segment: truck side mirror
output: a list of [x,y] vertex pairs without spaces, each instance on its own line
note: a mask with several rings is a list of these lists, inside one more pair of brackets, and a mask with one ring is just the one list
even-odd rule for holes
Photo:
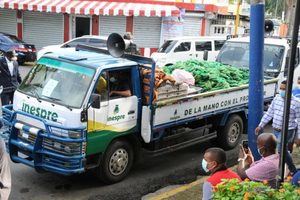
[[[291,54],[290,48],[287,53],[286,61],[285,63],[284,76],[287,76],[288,68],[289,68],[289,64],[290,52]],[[296,49],[295,64],[295,68],[299,65],[300,59],[300,55],[299,48]]]
[[296,67],[295,65],[296,68],[299,64],[300,60],[300,54],[299,50],[300,52],[299,47],[297,47],[296,52],[296,56],[295,60],[296,58],[295,63]]
[[204,50],[203,56],[203,60],[207,61],[208,59],[208,50]]
[[96,109],[100,109],[101,105],[100,107],[101,101],[101,95],[93,93],[92,96],[92,101],[91,106]]
[[285,62],[286,60],[285,64],[284,73],[284,77],[288,76],[287,75],[288,70],[289,66],[289,62],[290,54],[291,53],[290,48],[287,52],[286,58]]
[[289,64],[289,57],[286,57],[286,59],[284,71],[284,77],[286,77],[288,72]]

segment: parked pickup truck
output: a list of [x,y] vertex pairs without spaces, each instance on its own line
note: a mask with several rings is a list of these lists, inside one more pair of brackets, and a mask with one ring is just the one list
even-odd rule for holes
[[[9,140],[8,144],[11,161],[24,164],[34,168],[38,171],[47,171],[67,175],[84,172],[90,169],[95,169],[96,176],[109,183],[121,181],[129,172],[133,164],[139,157],[140,153],[145,151],[154,155],[160,154],[210,140],[218,141],[223,147],[228,149],[233,148],[237,145],[241,136],[245,131],[247,114],[248,94],[248,85],[244,85],[216,91],[200,93],[189,93],[184,96],[167,99],[159,101],[154,101],[153,93],[155,76],[155,64],[152,59],[131,55],[125,55],[119,58],[112,57],[107,51],[90,47],[79,46],[75,49],[66,49],[42,56],[37,63],[24,79],[14,96],[14,105],[3,106],[3,121],[8,127]],[[275,93],[277,79],[266,80],[264,98],[266,102],[271,101]],[[145,69],[152,71],[149,75],[150,83],[144,83],[141,71]],[[116,78],[125,77],[127,81],[117,87],[111,88]],[[128,90],[126,94],[110,96],[119,88]],[[150,92],[146,92],[142,89],[147,84],[150,88]],[[144,101],[146,96],[149,101]]]
[[[286,78],[287,74],[288,65],[288,61],[290,53],[290,40],[284,38],[272,37],[266,37],[264,40],[264,60],[263,65],[264,75],[265,79],[278,78],[279,83]],[[250,37],[242,37],[240,38],[233,38],[226,41],[219,53],[216,59],[216,61],[224,64],[246,68],[249,68],[249,55]],[[299,53],[300,49],[300,45],[298,45],[296,55],[296,64],[294,72],[294,84],[297,85],[297,80],[300,75],[300,68],[299,64],[300,58]]]

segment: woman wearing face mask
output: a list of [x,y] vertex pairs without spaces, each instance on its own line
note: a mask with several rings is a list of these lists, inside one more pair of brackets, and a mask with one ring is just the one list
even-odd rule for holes
[[208,171],[212,175],[204,182],[203,187],[203,200],[207,200],[212,199],[212,191],[213,187],[222,182],[221,180],[224,179],[236,179],[241,180],[239,176],[235,173],[226,167],[226,155],[225,151],[219,148],[210,148],[205,151],[204,157],[202,161],[202,167],[204,171],[208,173]]
[[[263,131],[264,126],[270,122],[273,118],[272,128],[273,126],[273,133],[277,140],[277,149],[280,154],[281,148],[281,137],[283,122],[285,94],[286,84],[286,80],[281,82],[280,87],[279,95],[274,98],[267,112],[263,116],[259,125],[255,130],[256,134],[258,134]],[[291,147],[294,141],[296,131],[297,129],[297,134],[300,139],[300,100],[292,95],[291,100],[290,113],[289,117],[288,132],[287,141],[288,139],[288,146]],[[296,168],[293,162],[291,155],[289,151],[287,151],[286,159],[286,163],[292,175],[297,172]]]

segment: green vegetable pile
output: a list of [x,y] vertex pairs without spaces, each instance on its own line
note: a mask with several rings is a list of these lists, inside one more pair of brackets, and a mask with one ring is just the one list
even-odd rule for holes
[[192,73],[195,79],[195,85],[201,87],[203,92],[218,90],[233,87],[239,86],[248,83],[249,79],[249,70],[230,66],[221,64],[222,63],[207,61],[189,60],[183,62],[181,61],[169,66],[164,66],[163,70],[166,74],[170,74],[176,69],[181,69],[186,71]]

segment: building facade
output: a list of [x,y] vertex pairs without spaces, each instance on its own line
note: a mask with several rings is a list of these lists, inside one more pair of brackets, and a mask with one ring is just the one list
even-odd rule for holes
[[0,0],[0,32],[4,32],[15,35],[27,42],[35,45],[38,50],[45,46],[59,44],[79,36],[86,35],[100,35],[107,36],[111,33],[115,32],[122,35],[126,32],[132,32],[134,37],[135,42],[141,50],[143,55],[148,56],[153,52],[167,39],[171,37],[184,35],[193,36],[209,35],[211,30],[211,22],[216,19],[218,11],[218,6],[209,4],[176,1],[124,0],[107,1],[89,0]]

